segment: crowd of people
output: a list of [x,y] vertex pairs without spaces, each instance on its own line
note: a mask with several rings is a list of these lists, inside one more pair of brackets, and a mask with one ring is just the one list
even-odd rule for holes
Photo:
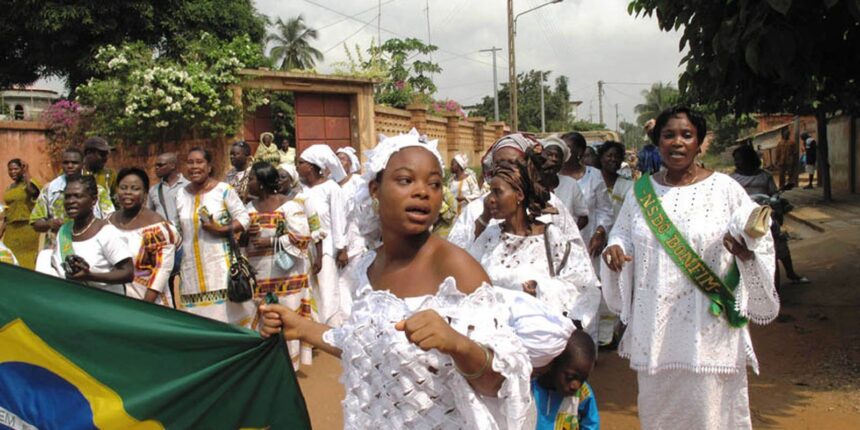
[[[599,396],[588,383],[600,346],[615,344],[637,374],[639,415],[643,428],[751,429],[746,366],[759,370],[746,322],[766,323],[776,318],[780,304],[774,285],[776,257],[774,238],[749,227],[759,208],[735,179],[703,167],[696,160],[708,128],[701,114],[678,106],[664,111],[653,123],[651,149],[638,155],[641,165],[628,165],[625,145],[610,140],[592,148],[577,131],[541,139],[517,132],[497,139],[480,161],[480,178],[464,154],[455,154],[447,165],[434,142],[416,132],[381,138],[377,145],[359,156],[354,149],[315,144],[298,152],[281,150],[270,133],[264,133],[255,152],[245,141],[231,144],[229,172],[219,173],[209,149],[197,146],[184,154],[164,153],[155,159],[155,184],[141,168],[108,169],[109,145],[96,137],[62,153],[63,173],[42,188],[30,178],[26,164],[17,158],[7,162],[13,183],[5,193],[5,244],[0,251],[22,266],[120,294],[284,338],[295,366],[312,365],[313,348],[342,359],[344,428],[597,429]],[[251,300],[234,301],[227,291],[242,257],[255,275]]]

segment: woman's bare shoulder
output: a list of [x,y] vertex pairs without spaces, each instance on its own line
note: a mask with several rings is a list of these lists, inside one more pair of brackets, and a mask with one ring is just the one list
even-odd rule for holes
[[434,254],[434,262],[437,270],[443,279],[450,276],[454,278],[458,289],[464,293],[469,294],[485,283],[489,284],[491,281],[482,266],[467,252],[463,249],[441,238],[436,238],[438,241]]

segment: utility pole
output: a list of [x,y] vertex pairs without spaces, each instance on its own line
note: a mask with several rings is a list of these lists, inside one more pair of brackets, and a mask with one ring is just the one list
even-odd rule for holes
[[601,79],[597,82],[598,86],[598,90],[599,112],[599,122],[604,125],[603,104],[603,87],[604,83]]
[[619,132],[619,118],[618,109],[618,105],[617,103],[613,106],[615,106],[615,131],[618,132]]
[[507,0],[508,36],[508,50],[509,58],[508,62],[509,66],[509,93],[511,132],[518,132],[518,123],[517,94],[518,90],[515,61],[515,44],[514,40],[515,36],[513,6],[513,0]]
[[380,47],[382,43],[381,40],[381,12],[382,0],[378,0],[377,26],[377,43]]
[[[432,45],[431,38],[430,21],[430,17],[429,0],[425,0],[425,4],[426,8],[425,9],[426,15],[427,31],[428,37],[427,41],[427,45]],[[432,63],[433,59],[432,53],[429,53],[428,56]]]
[[540,98],[541,120],[541,132],[544,133],[546,132],[545,121],[545,110],[544,91],[544,87],[543,83],[544,79],[544,75],[541,71],[541,78],[539,83],[540,87]]
[[593,124],[593,99],[591,100],[589,100],[589,122],[592,122]]
[[500,119],[499,114],[498,83],[497,78],[496,52],[502,50],[501,48],[497,48],[494,46],[490,49],[483,49],[478,52],[492,52],[493,58],[493,75],[494,97],[494,112],[495,120],[497,123]]

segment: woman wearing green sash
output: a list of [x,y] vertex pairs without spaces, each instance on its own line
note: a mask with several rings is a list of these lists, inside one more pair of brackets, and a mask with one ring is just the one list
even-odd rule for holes
[[94,206],[98,203],[99,187],[92,176],[73,176],[67,178],[63,196],[65,214],[73,220],[66,222],[60,227],[51,260],[52,265],[59,276],[119,294],[125,294],[125,285],[134,279],[134,266],[131,254],[119,231],[105,220],[95,217]]
[[775,259],[771,235],[751,235],[743,231],[756,206],[741,186],[727,175],[706,170],[694,162],[706,133],[706,123],[700,115],[683,107],[669,108],[658,117],[651,138],[659,150],[665,170],[639,179],[624,202],[609,238],[602,265],[603,294],[610,309],[628,325],[618,351],[638,374],[638,406],[642,429],[751,429],[746,367],[759,371],[747,325],[748,319],[760,325],[772,321],[779,312],[779,301],[773,282]]

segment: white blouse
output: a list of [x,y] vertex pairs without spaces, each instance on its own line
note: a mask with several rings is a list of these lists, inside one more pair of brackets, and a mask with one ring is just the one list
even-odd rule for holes
[[589,242],[597,227],[602,225],[608,233],[612,226],[612,209],[605,183],[602,177],[601,171],[591,166],[587,166],[583,176],[576,180],[580,187],[585,202],[588,208],[588,223],[581,231],[582,237],[586,244]]
[[[464,209],[467,204],[481,196],[481,189],[478,184],[477,180],[473,174],[467,174],[466,178],[462,180],[458,180],[455,176],[452,176],[449,182],[448,187],[457,202],[456,212],[458,213]],[[465,199],[465,203],[460,203],[460,198]]]
[[[111,271],[116,264],[124,260],[133,258],[119,230],[111,224],[106,224],[92,237],[86,240],[72,242],[74,254],[84,259],[88,264],[92,273],[105,273]],[[52,257],[52,265],[60,278],[65,278],[65,272],[63,268],[59,240],[54,245],[54,251]],[[125,295],[125,284],[109,284],[87,281],[85,284],[119,294]]]
[[563,203],[565,207],[575,218],[583,216],[589,216],[589,209],[577,180],[565,175],[558,175],[559,180],[559,184],[553,191]]
[[[325,182],[305,189],[303,193],[305,197],[305,204],[311,207],[313,212],[318,215],[320,233],[323,237],[323,254],[335,257],[336,250],[346,248],[348,244],[347,239],[347,204],[344,200],[340,185],[328,178]],[[312,230],[316,227],[311,225]]]
[[[610,237],[608,246],[618,245],[634,260],[625,264],[621,273],[610,271],[603,261],[601,269],[604,297],[610,310],[620,314],[622,321],[628,325],[619,349],[620,355],[629,358],[633,370],[654,374],[663,370],[686,369],[700,373],[733,373],[741,371],[747,363],[757,372],[758,365],[753,349],[748,327],[734,328],[728,324],[724,315],[715,316],[709,312],[710,301],[674,263],[647,225],[632,190],[626,198]],[[737,307],[742,315],[759,324],[770,322],[778,315],[779,301],[774,285],[775,257],[772,238],[769,234],[755,240],[742,233],[744,224],[755,205],[740,185],[725,174],[714,173],[708,178],[691,186],[665,187],[651,180],[665,212],[703,261],[720,276],[725,276],[735,258],[723,246],[723,236],[730,231],[734,237],[742,236],[756,256],[747,262],[737,260],[741,281],[736,289]]]
[[591,262],[581,238],[563,234],[559,228],[552,224],[546,225],[555,276],[550,276],[546,244],[543,234],[528,236],[520,236],[503,232],[499,223],[488,227],[468,249],[471,255],[479,261],[490,277],[494,286],[516,291],[523,291],[522,284],[530,280],[537,281],[537,298],[555,312],[583,322],[583,327],[590,327],[597,321],[592,321],[597,313],[601,295],[599,288],[600,284],[592,267]]
[[[356,293],[351,316],[342,327],[331,329],[324,333],[324,341],[341,350],[341,359],[344,370],[341,380],[347,393],[343,404],[345,429],[420,429],[520,429],[530,404],[529,380],[532,367],[522,343],[508,324],[510,317],[503,296],[486,284],[468,296],[457,289],[453,278],[449,277],[440,285],[436,295],[401,299],[387,291],[374,290],[366,276],[366,270],[377,254],[371,251],[360,257],[362,261],[356,266],[357,276],[363,280]],[[452,328],[476,341],[486,345],[494,352],[492,369],[505,377],[497,397],[486,397],[476,393],[465,378],[457,371],[451,357],[436,350],[424,351],[408,341],[403,332],[394,329],[395,323],[426,309],[432,309],[448,320]]]

